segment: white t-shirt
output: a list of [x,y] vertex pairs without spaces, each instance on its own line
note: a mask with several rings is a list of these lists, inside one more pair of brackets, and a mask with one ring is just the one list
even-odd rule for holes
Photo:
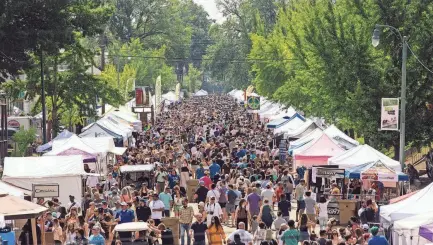
[[264,189],[263,191],[262,189],[261,195],[264,201],[266,199],[270,202],[274,201],[273,200],[274,190],[270,189]]
[[[205,206],[205,210],[207,214],[207,221],[208,227],[211,223],[211,218],[215,216],[220,217],[222,216],[222,210],[220,205],[218,204],[220,203],[215,202],[214,204],[208,203]],[[209,214],[212,212],[213,212],[213,215]]]
[[207,192],[207,196],[210,200],[211,197],[215,197],[217,203],[220,197],[220,191],[217,189],[213,189],[215,190],[210,190]]
[[152,211],[151,215],[151,219],[161,219],[162,217],[162,211],[153,211],[153,209],[163,209],[165,208],[164,203],[160,200],[156,200],[158,201],[151,201],[149,204],[149,206]]
[[329,201],[328,201],[324,203],[317,203],[317,206],[319,210],[319,214],[318,217],[327,217],[328,215],[327,208]]

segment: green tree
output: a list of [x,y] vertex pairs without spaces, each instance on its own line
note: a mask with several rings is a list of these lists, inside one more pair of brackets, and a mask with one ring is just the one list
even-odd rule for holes
[[187,88],[190,93],[193,93],[200,89],[200,88],[202,84],[202,73],[191,64],[190,65],[188,69],[188,73],[184,78],[184,87]]
[[26,156],[26,153],[28,148],[31,144],[35,142],[36,138],[36,130],[33,128],[29,128],[28,130],[24,130],[24,128],[21,128],[20,130],[15,133],[12,137],[12,140],[16,143],[16,147],[15,156],[18,157],[22,157]]

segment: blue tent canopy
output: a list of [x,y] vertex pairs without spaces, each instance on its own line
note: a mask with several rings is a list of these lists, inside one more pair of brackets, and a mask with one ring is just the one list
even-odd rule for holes
[[291,120],[287,118],[282,117],[284,118],[281,118],[270,121],[269,123],[266,124],[267,128],[271,128],[273,129],[278,128],[282,126]]
[[75,134],[67,130],[64,130],[59,134],[51,141],[43,145],[37,147],[36,151],[39,153],[44,152],[50,151],[52,147],[53,142],[54,140],[58,140],[70,138],[70,137]]
[[389,171],[396,174],[398,177],[398,181],[408,181],[409,179],[408,175],[405,175],[407,174],[401,172],[397,172],[388,167],[383,163],[379,160],[379,161],[367,163],[350,169],[345,171],[346,177],[346,178],[355,179],[361,179],[361,177],[362,173],[368,170],[373,170],[376,168],[383,168],[384,167]]

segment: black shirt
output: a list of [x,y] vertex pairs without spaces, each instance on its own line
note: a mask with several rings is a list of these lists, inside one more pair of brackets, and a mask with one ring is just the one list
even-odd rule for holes
[[289,201],[285,200],[278,202],[278,207],[279,211],[283,212],[282,213],[283,218],[284,217],[289,216],[289,212],[291,208],[291,205]]
[[323,238],[320,238],[316,241],[320,244],[318,245],[325,245],[327,240],[328,239],[321,237]]
[[136,208],[137,219],[140,221],[142,221],[147,222],[151,214],[151,210],[150,207],[146,206],[140,206]]
[[196,222],[194,222],[191,227],[191,228],[194,232],[194,237],[195,241],[205,241],[205,233],[208,228],[206,223],[204,222],[200,223]]
[[169,229],[167,227],[167,229],[161,232],[161,240],[163,245],[174,245],[174,241],[173,232]]
[[197,202],[205,202],[206,200],[206,198],[208,190],[206,187],[202,186],[200,186],[196,191],[197,197],[198,195],[197,200]]

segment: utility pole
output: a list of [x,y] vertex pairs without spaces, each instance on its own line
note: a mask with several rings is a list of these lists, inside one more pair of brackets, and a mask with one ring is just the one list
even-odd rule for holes
[[400,126],[400,164],[403,168],[405,165],[405,127],[406,115],[405,117],[406,111],[406,75],[407,53],[407,36],[404,36],[402,42],[402,74],[401,95],[401,105]]
[[41,71],[40,69],[41,83],[41,93],[42,113],[42,128],[43,140],[43,144],[46,144],[47,142],[46,122],[46,112],[45,93],[44,74],[43,54],[43,50],[41,48],[40,53],[40,65]]

